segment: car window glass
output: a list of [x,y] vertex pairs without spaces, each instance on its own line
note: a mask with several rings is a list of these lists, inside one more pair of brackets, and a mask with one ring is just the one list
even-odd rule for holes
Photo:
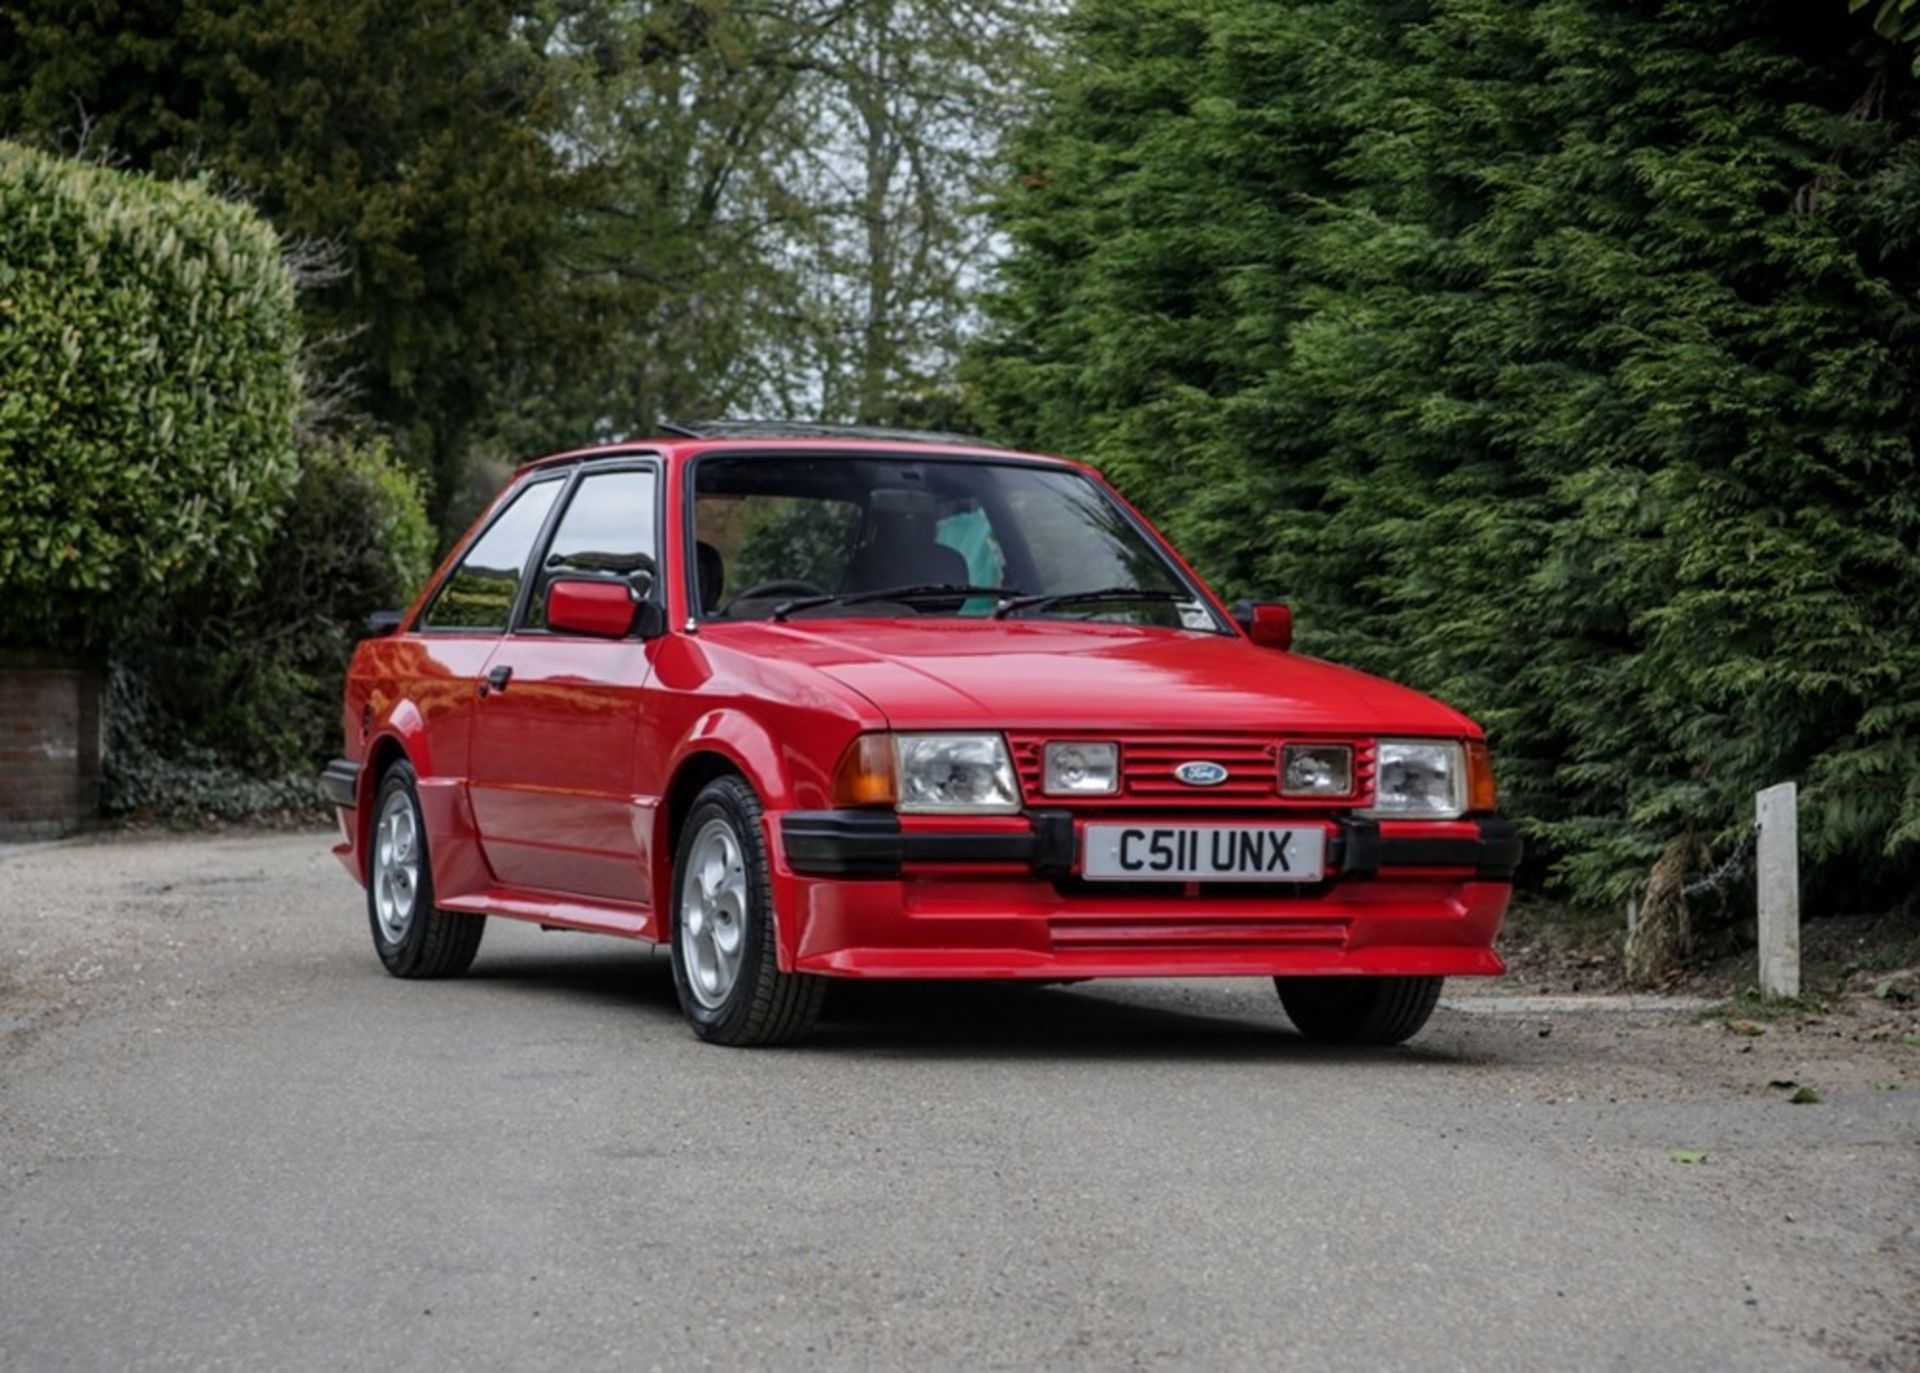
[[1052,592],[1121,585],[1170,590],[1178,586],[1164,562],[1142,541],[1120,513],[1092,484],[1075,477],[1037,471],[1010,472],[1001,485],[1012,522],[1022,530],[1041,589]]
[[838,587],[857,547],[862,508],[852,500],[829,496],[748,494],[704,497],[696,503],[696,538],[718,552],[724,577],[726,600],[769,583],[796,582],[822,588]]
[[801,615],[982,616],[996,613],[996,595],[949,598],[920,594],[898,602],[874,594],[888,590],[955,584],[1005,588],[1021,596],[1066,599],[1021,609],[1023,613],[1219,631],[1217,622],[1161,549],[1098,484],[1076,473],[1023,464],[881,455],[824,459],[746,456],[703,459],[695,468],[696,563],[702,583],[718,572],[725,594],[704,588],[701,613],[733,618],[765,618],[789,600],[818,596],[854,598],[800,609]]
[[969,583],[986,586],[999,585],[1003,578],[1006,561],[990,519],[985,511],[976,507],[945,517],[936,525],[936,542],[960,553],[967,563]]
[[425,627],[504,631],[509,622],[515,598],[531,549],[563,483],[548,479],[525,487],[506,507],[463,557],[423,617]]
[[557,526],[542,562],[523,622],[528,628],[544,628],[547,588],[555,578],[570,576],[630,578],[656,571],[656,477],[652,470],[624,470],[586,474],[578,483]]

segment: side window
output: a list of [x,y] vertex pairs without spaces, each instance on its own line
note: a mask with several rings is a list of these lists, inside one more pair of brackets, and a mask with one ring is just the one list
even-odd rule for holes
[[443,585],[423,617],[423,626],[432,629],[464,629],[505,632],[529,554],[564,482],[552,479],[531,484],[521,491],[472,546]]
[[556,578],[571,575],[631,577],[639,573],[656,574],[656,473],[651,470],[622,470],[584,475],[561,517],[542,565],[522,624],[528,628],[544,628],[547,586]]

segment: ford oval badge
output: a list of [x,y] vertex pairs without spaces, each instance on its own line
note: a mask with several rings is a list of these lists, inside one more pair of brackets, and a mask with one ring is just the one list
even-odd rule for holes
[[1205,787],[1219,785],[1228,779],[1228,769],[1219,763],[1211,761],[1189,761],[1176,766],[1173,771],[1177,779],[1190,786]]

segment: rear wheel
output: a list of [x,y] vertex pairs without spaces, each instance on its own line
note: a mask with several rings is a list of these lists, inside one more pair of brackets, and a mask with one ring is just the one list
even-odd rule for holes
[[484,934],[485,916],[444,912],[435,906],[426,829],[417,794],[415,771],[405,762],[395,764],[382,778],[375,800],[375,816],[370,836],[367,889],[369,919],[376,950],[390,974],[404,978],[434,978],[456,976],[468,970]]
[[680,1005],[697,1035],[708,1042],[739,1046],[787,1044],[803,1038],[817,1021],[825,993],[825,979],[779,971],[761,805],[751,787],[737,777],[726,776],[709,783],[696,797],[682,832],[674,868],[672,967]]
[[1306,1039],[1330,1044],[1382,1046],[1400,1044],[1423,1029],[1437,1003],[1445,979],[1437,977],[1275,977],[1274,982],[1287,1015]]

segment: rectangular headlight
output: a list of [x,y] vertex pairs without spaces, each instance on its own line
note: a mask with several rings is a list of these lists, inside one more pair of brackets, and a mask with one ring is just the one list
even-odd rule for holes
[[1017,813],[1021,808],[1021,798],[1004,738],[998,734],[926,734],[895,734],[893,738],[898,784],[897,810],[904,813]]
[[1118,746],[1111,742],[1049,742],[1044,747],[1043,790],[1050,795],[1113,795],[1119,791]]
[[1464,750],[1459,742],[1438,740],[1382,740],[1378,741],[1374,804],[1367,813],[1379,817],[1443,819],[1459,818],[1466,810],[1466,784]]
[[1285,744],[1282,751],[1281,770],[1281,794],[1289,798],[1348,797],[1353,791],[1353,749],[1347,744]]

